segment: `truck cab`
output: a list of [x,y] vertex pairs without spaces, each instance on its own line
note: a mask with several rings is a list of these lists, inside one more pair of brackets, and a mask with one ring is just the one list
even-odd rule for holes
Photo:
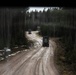
[[42,43],[43,47],[49,47],[49,37],[47,36],[43,36],[43,45]]

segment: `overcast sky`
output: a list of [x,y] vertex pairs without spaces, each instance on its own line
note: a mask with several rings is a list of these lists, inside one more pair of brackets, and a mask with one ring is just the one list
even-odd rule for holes
[[[39,11],[43,11],[44,7],[29,7],[29,11],[28,9],[29,12],[37,10],[39,13]],[[46,10],[51,7],[45,7],[46,9],[44,10]]]

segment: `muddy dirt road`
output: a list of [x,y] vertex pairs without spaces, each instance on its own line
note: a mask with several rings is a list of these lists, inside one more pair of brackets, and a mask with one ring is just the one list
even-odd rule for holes
[[25,51],[21,52],[14,56],[9,58],[8,59],[6,62],[2,62],[2,64],[0,61],[0,75],[59,75],[57,70],[54,64],[54,57],[55,43],[54,42],[50,40],[50,46],[48,47],[42,47],[42,37],[39,37],[36,33],[38,32],[36,31],[32,31],[32,34],[28,34],[28,32],[26,32],[27,37],[29,40],[33,40],[35,42],[33,47],[31,47],[29,52],[27,54]]

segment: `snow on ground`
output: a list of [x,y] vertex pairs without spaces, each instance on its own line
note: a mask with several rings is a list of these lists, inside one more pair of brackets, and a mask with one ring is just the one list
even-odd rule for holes
[[28,32],[26,32],[27,38],[30,40],[34,41],[35,46],[37,47],[33,48],[33,50],[29,51],[26,55],[26,52],[24,51],[18,54],[12,58],[8,60],[8,61],[4,63],[0,63],[0,75],[59,75],[58,71],[55,66],[54,63],[54,58],[55,44],[54,42],[50,40],[50,46],[48,47],[42,47],[42,37],[40,37],[36,35],[37,31],[32,31],[32,34],[28,34]]

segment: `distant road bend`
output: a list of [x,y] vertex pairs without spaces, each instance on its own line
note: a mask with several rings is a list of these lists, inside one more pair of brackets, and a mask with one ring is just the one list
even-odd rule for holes
[[51,39],[50,42],[50,46],[48,47],[42,47],[42,37],[41,37],[36,34],[38,32],[36,31],[32,31],[32,34],[28,34],[28,32],[26,32],[27,37],[30,41],[31,40],[35,41],[35,44],[33,48],[30,48],[33,50],[31,50],[27,53],[24,51],[20,53],[19,53],[16,55],[12,57],[6,62],[0,63],[0,75],[59,75],[59,74],[54,64],[54,56],[55,44]]

